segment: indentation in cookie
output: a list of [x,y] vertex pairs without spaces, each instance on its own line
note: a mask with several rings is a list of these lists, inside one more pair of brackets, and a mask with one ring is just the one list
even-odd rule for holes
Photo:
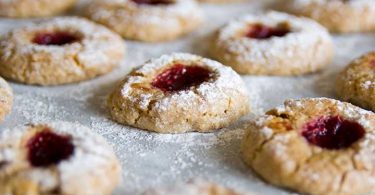
[[131,0],[135,3],[138,4],[156,5],[167,5],[175,3],[171,0]]
[[303,127],[302,134],[306,139],[310,143],[326,149],[335,150],[340,149],[344,149],[350,147],[354,143],[364,137],[365,131],[363,127],[358,123],[354,121],[350,121],[343,118],[339,116],[324,116],[309,122]]
[[370,61],[369,65],[371,65],[369,66],[375,68],[375,60],[371,60],[373,61]]
[[262,24],[253,24],[251,25],[250,25],[245,35],[246,37],[256,39],[267,39],[273,37],[282,37],[286,35],[291,32],[289,28],[288,27],[284,25],[280,25],[276,27],[272,27]]
[[31,165],[37,167],[44,167],[52,165],[57,164],[62,161],[68,159],[72,155],[74,151],[74,146],[71,137],[63,135],[59,135],[51,131],[50,129],[46,128],[39,132],[34,135],[27,143],[28,155],[28,159]]
[[206,68],[200,66],[194,65],[187,66],[182,64],[176,64],[171,67],[165,70],[154,78],[152,82],[152,86],[157,88],[165,92],[174,92],[188,89],[192,87],[197,86],[205,82],[210,80],[213,76],[213,72]]
[[40,33],[36,33],[32,40],[33,43],[40,45],[55,45],[60,46],[73,43],[75,42],[79,42],[81,39],[81,37],[76,34],[75,34],[68,32],[38,32]]

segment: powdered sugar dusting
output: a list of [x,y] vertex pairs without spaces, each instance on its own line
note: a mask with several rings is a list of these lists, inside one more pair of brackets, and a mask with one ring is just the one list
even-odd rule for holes
[[[53,59],[64,59],[64,56],[73,56],[77,55],[77,59],[80,63],[88,68],[93,65],[98,64],[105,64],[113,60],[108,57],[107,51],[122,50],[123,46],[120,42],[121,38],[106,28],[95,24],[85,19],[76,17],[58,17],[56,18],[43,20],[36,23],[30,24],[22,28],[13,31],[0,41],[0,46],[4,53],[1,58],[5,59],[13,57],[16,53],[22,55],[30,55],[33,53],[47,53],[52,56]],[[83,38],[82,40],[68,45],[61,46],[30,44],[33,34],[40,32],[53,32],[55,31],[65,31],[73,33]],[[112,42],[112,44],[107,44],[108,42]]]
[[[282,58],[289,59],[296,55],[296,50],[301,51],[308,51],[312,48],[317,49],[316,44],[318,43],[328,45],[331,43],[331,39],[327,31],[319,24],[309,19],[294,16],[283,13],[271,11],[265,14],[251,15],[247,15],[230,22],[219,31],[216,45],[220,48],[225,48],[228,55],[232,54],[236,54],[237,63],[244,63],[250,64],[255,63],[268,65],[264,69],[273,70],[277,68],[279,63],[276,59]],[[261,40],[249,38],[242,35],[251,24],[262,24],[266,26],[275,27],[281,24],[287,24],[291,32],[282,37],[272,37],[266,40],[262,39]],[[296,68],[303,66],[310,67],[310,61],[316,60],[318,59],[309,59],[309,53],[305,52],[306,58],[303,62],[297,63],[288,63],[288,66],[296,66]],[[230,59],[230,56],[223,56],[229,59]],[[313,51],[313,53],[317,53],[320,51]],[[315,58],[319,56],[314,56]]]
[[[113,15],[121,18],[124,20],[132,20],[133,23],[144,25],[155,25],[160,26],[162,25],[171,28],[178,28],[178,22],[179,18],[184,18],[188,17],[194,20],[202,20],[203,17],[200,9],[196,2],[192,0],[175,0],[173,4],[163,5],[164,6],[142,5],[138,5],[130,0],[100,0],[90,4],[89,11],[92,15],[90,16],[95,20],[106,19],[112,25],[116,25],[117,20],[113,20]],[[114,8],[116,9],[108,9],[108,7]]]
[[[137,70],[137,75],[133,76],[128,76],[127,81],[121,89],[122,96],[131,100],[137,105],[140,99],[132,97],[134,84],[150,83],[153,78],[156,77],[156,73],[162,69],[175,63],[181,63],[194,64],[209,68],[209,69],[215,73],[214,80],[200,84],[195,90],[206,100],[210,101],[215,100],[218,98],[222,98],[221,90],[228,89],[237,91],[246,96],[247,91],[243,82],[237,74],[232,69],[212,60],[195,55],[184,53],[175,53],[168,55],[164,55],[159,58],[155,59],[149,61]],[[162,111],[168,110],[171,102],[179,102],[183,105],[182,108],[188,108],[193,105],[188,105],[190,99],[194,99],[197,94],[190,90],[184,90],[173,94],[157,102],[155,106],[157,110]],[[140,105],[141,108],[146,110],[149,104],[153,100],[158,99],[152,94],[145,93],[141,96]],[[138,76],[140,74],[143,76]]]
[[[239,154],[240,142],[244,132],[240,127],[255,116],[251,114],[237,124],[214,133],[203,134],[197,133],[190,133],[178,135],[164,135],[147,132],[120,125],[111,120],[104,104],[106,97],[133,67],[143,64],[146,60],[174,52],[185,52],[198,54],[204,56],[208,47],[209,37],[213,31],[228,21],[239,17],[250,12],[255,12],[265,9],[260,5],[266,1],[255,1],[236,4],[222,5],[201,5],[207,15],[207,22],[199,30],[188,36],[172,42],[153,44],[149,44],[127,41],[128,49],[127,57],[120,67],[111,73],[90,81],[56,87],[39,87],[10,83],[15,92],[15,103],[12,114],[0,125],[0,129],[13,127],[20,124],[61,120],[84,124],[105,137],[108,142],[112,145],[123,167],[122,182],[114,194],[123,195],[141,194],[147,188],[169,185],[198,177],[243,191],[253,192],[255,194],[293,194],[271,186],[258,179],[242,161]],[[353,59],[366,52],[374,49],[375,39],[373,35],[356,35],[334,36],[337,49],[337,55],[332,66],[316,74],[293,77],[242,76],[251,100],[251,105],[256,114],[261,114],[266,110],[281,104],[288,98],[317,97],[335,97],[333,85],[337,73]],[[29,21],[19,20],[0,19],[0,32],[4,33],[12,27],[23,25]]]

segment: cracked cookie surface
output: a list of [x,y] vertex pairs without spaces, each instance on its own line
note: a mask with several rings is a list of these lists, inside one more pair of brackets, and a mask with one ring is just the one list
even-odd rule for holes
[[332,32],[339,33],[366,32],[375,30],[375,2],[372,0],[304,0],[287,0],[280,3],[279,7],[282,7],[282,10],[295,14],[304,16],[309,17],[317,21],[327,28]]
[[336,91],[338,95],[342,100],[347,101],[362,107],[369,110],[375,111],[375,52],[371,52],[366,54],[350,63],[342,72],[338,75],[336,83]]
[[112,118],[119,123],[162,133],[181,133],[190,131],[209,132],[226,126],[234,122],[249,112],[248,97],[246,88],[241,78],[232,69],[214,61],[194,55],[181,53],[176,53],[169,55],[164,55],[157,59],[150,60],[140,67],[129,73],[110,95],[107,102]]
[[109,72],[119,64],[124,56],[125,49],[121,37],[104,27],[93,23],[85,19],[74,17],[58,17],[60,18],[47,19],[27,26],[12,30],[0,40],[0,74],[4,77],[21,83],[41,85],[55,85],[71,83],[90,79]]
[[66,11],[70,8],[73,7],[77,0],[57,0],[59,1],[53,0],[0,0],[0,16],[9,17],[19,18],[34,17],[42,17],[56,15]]
[[226,25],[217,31],[212,40],[212,46],[210,50],[210,56],[226,65],[230,66],[236,71],[241,74],[266,75],[297,75],[314,72],[323,68],[331,63],[334,53],[333,43],[329,34],[326,29],[314,21],[306,18],[298,17],[278,12],[268,12],[268,13],[257,15],[248,15],[230,22]]
[[16,195],[27,194],[75,194],[90,195],[97,194],[110,195],[120,179],[120,166],[118,161],[112,150],[103,138],[96,134],[86,127],[78,124],[63,122],[53,122],[55,123],[20,126],[2,131],[0,138],[0,194],[12,194]]
[[8,115],[11,111],[11,110],[13,103],[13,93],[11,88],[8,84],[4,79],[0,77],[0,121],[2,121],[6,115]]
[[250,193],[246,193],[238,192],[232,189],[221,186],[216,184],[198,180],[194,180],[184,184],[179,184],[175,186],[168,187],[157,189],[152,189],[147,191],[142,195],[251,195]]
[[275,185],[295,190],[302,193],[318,195],[328,194],[333,195],[369,194],[374,191],[375,187],[374,171],[375,157],[374,153],[375,149],[375,114],[350,104],[327,98],[310,98],[312,99],[287,100],[284,105],[271,110],[247,126],[247,132],[243,140],[241,150],[244,161],[258,174],[268,182]]
[[175,39],[194,30],[199,27],[203,20],[203,13],[195,1],[191,0],[107,0],[98,0],[91,3],[90,4],[85,12],[88,18],[106,26],[123,36],[126,39],[130,39],[149,42],[154,42],[167,41]]

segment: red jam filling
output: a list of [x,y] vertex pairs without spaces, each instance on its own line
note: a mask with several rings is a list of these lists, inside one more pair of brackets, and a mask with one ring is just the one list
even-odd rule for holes
[[326,117],[321,117],[306,124],[303,129],[302,134],[308,142],[314,145],[318,146],[322,148],[334,150],[343,149],[350,147],[354,143],[364,137],[365,131],[363,127],[359,123],[352,121],[346,120],[339,116],[330,116]]
[[369,63],[370,65],[370,67],[375,68],[375,60],[373,60]]
[[72,155],[74,151],[74,146],[71,137],[67,136],[59,135],[55,133],[48,129],[45,129],[35,134],[27,143],[28,153],[28,159],[31,165],[35,167],[44,167],[52,165],[57,164],[62,161],[68,159]]
[[212,72],[206,68],[194,65],[190,66],[179,64],[175,64],[158,75],[152,82],[152,86],[157,88],[165,92],[174,92],[188,89],[193,86],[197,86],[204,82],[208,81],[212,76]]
[[166,5],[173,4],[173,1],[169,0],[132,0],[134,3],[139,4],[155,5]]
[[51,33],[48,32],[44,33],[39,33],[35,35],[32,41],[34,43],[40,45],[55,45],[59,46],[67,44],[69,44],[80,41],[80,37],[74,34],[67,32],[53,32]]
[[260,24],[252,24],[246,33],[245,36],[249,38],[258,39],[267,39],[273,37],[282,37],[291,32],[290,31],[290,30],[284,27],[271,27]]

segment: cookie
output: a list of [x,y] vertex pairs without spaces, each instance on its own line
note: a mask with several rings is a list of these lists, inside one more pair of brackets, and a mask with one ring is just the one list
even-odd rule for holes
[[203,18],[202,11],[194,0],[98,0],[91,3],[86,11],[86,15],[91,19],[106,26],[115,31],[127,39],[130,39],[149,42],[156,42],[173,40],[198,28],[202,22]]
[[55,85],[71,83],[90,79],[109,72],[119,64],[123,58],[125,50],[121,37],[102,26],[93,23],[85,19],[74,17],[63,17],[59,18],[49,19],[28,26],[15,29],[10,32],[0,40],[0,74],[4,77],[21,83],[43,85]]
[[350,195],[369,194],[375,190],[375,114],[350,104],[327,98],[309,98],[311,99],[287,100],[284,105],[271,110],[247,126],[247,131],[242,143],[242,153],[244,161],[258,174],[266,181],[272,184],[294,190],[305,194],[320,195]]
[[216,129],[224,127],[234,122],[249,112],[247,91],[243,81],[232,69],[214,61],[194,55],[181,53],[176,53],[169,55],[164,55],[157,59],[150,60],[140,67],[129,73],[110,95],[107,103],[113,120],[123,124],[151,131],[163,133],[181,133],[191,131],[206,132],[210,132]]
[[370,110],[375,111],[375,52],[371,52],[355,60],[348,65],[339,75],[337,79],[336,86],[336,90],[338,95],[342,100],[347,101],[362,107]]
[[143,195],[251,195],[247,193],[245,193],[237,192],[232,189],[227,188],[216,184],[203,181],[195,181],[196,180],[183,184],[179,184],[175,186],[156,189],[152,189],[145,192]]
[[247,15],[229,23],[217,31],[212,40],[212,47],[210,47],[210,56],[226,65],[230,66],[236,71],[241,74],[264,75],[279,75],[284,76],[293,75],[297,75],[314,72],[323,68],[330,64],[332,60],[334,52],[334,48],[333,43],[329,34],[322,26],[310,19],[292,16],[287,14],[276,12],[268,12],[268,13],[257,15]]
[[304,16],[309,17],[317,21],[326,27],[332,32],[339,33],[347,33],[358,32],[375,31],[375,2],[372,0],[303,0],[288,0],[282,2],[280,7],[285,11],[295,14]]
[[78,0],[23,0],[0,0],[0,16],[5,17],[23,18],[32,17],[44,17],[48,16],[57,15],[66,11],[70,8],[74,6],[77,1]]
[[5,80],[0,77],[0,121],[2,121],[5,117],[7,115],[11,112],[11,110],[13,103],[13,93],[11,88]]
[[94,133],[88,128],[78,124],[63,122],[53,122],[55,123],[20,126],[2,131],[0,135],[0,194],[62,194],[99,195],[110,195],[120,178],[120,166],[118,161],[112,150],[102,137]]

